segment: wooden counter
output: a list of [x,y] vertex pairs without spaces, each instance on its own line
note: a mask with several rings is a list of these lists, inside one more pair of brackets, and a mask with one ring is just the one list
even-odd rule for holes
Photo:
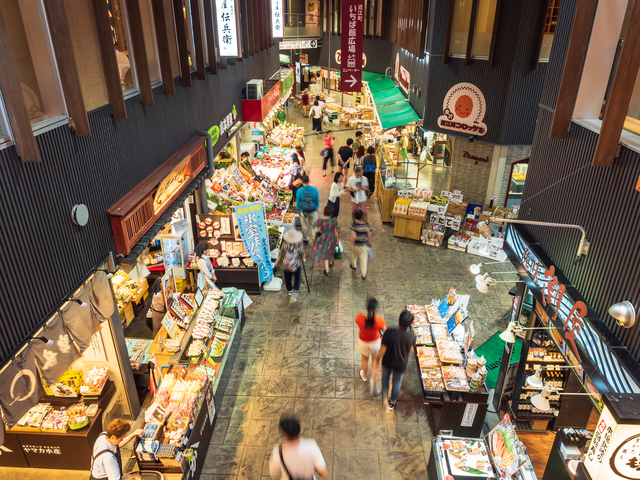
[[391,216],[395,218],[394,223],[394,237],[406,238],[414,240],[420,240],[423,224],[426,220],[426,217],[418,217],[392,213]]
[[391,189],[385,188],[379,168],[376,173],[376,187],[375,191],[380,209],[381,215],[381,219],[383,223],[390,223],[392,220],[391,214],[395,202],[396,192],[395,188]]

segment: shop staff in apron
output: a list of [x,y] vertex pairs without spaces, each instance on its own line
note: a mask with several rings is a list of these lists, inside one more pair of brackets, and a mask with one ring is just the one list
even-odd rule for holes
[[141,435],[143,431],[139,429],[127,436],[126,435],[131,428],[130,423],[122,419],[115,419],[108,424],[106,432],[102,432],[99,436],[94,445],[90,480],[98,480],[102,479],[115,480],[119,480],[123,477],[122,466],[122,462],[120,452],[120,447],[125,445],[135,437]]
[[205,276],[209,288],[216,288],[215,283],[217,280],[217,278],[211,262],[210,257],[205,254],[209,247],[206,243],[202,242],[196,246],[195,250],[197,261],[196,263]]

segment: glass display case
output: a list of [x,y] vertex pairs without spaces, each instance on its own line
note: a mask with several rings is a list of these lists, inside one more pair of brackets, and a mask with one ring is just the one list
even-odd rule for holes
[[520,205],[521,202],[528,169],[528,159],[522,161],[514,163],[511,168],[511,173],[509,181],[508,193],[505,202],[505,207],[511,209],[513,206]]
[[165,270],[174,267],[173,271],[176,278],[186,278],[186,268],[190,251],[187,238],[187,229],[170,234],[163,234],[159,236],[162,248]]

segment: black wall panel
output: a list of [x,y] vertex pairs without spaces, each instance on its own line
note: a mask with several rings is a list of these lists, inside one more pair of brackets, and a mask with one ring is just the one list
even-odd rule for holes
[[[241,111],[240,96],[246,82],[251,79],[269,77],[279,69],[276,46],[202,81],[194,80],[191,88],[177,87],[175,96],[164,96],[161,87],[154,89],[154,106],[143,107],[138,96],[126,100],[128,119],[113,120],[108,106],[89,113],[92,137],[76,137],[66,125],[35,137],[43,162],[31,164],[20,163],[12,147],[0,151],[0,235],[2,242],[0,253],[0,285],[5,294],[0,297],[0,363],[4,362],[9,354],[64,298],[104,256],[115,249],[106,210],[176,151],[200,130],[206,130],[230,113],[233,104]],[[86,204],[91,214],[86,227],[76,227],[71,220],[71,208],[78,203]]]
[[563,140],[551,140],[548,136],[553,113],[541,107],[520,212],[521,219],[582,225],[591,244],[589,253],[579,264],[575,264],[579,233],[562,228],[532,227],[528,230],[563,273],[636,359],[640,361],[640,321],[631,329],[622,329],[607,312],[609,306],[627,299],[635,305],[636,311],[640,309],[640,225],[637,218],[640,207],[640,192],[634,189],[640,173],[640,154],[623,147],[612,168],[590,166],[598,134],[573,123],[568,137]]

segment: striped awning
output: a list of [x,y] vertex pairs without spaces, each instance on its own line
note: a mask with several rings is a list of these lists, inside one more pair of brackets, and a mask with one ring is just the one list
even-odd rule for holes
[[[546,301],[545,311],[548,315],[550,324],[564,341],[565,349],[571,353],[571,333],[575,333],[574,339],[579,355],[578,363],[586,376],[581,379],[586,386],[589,380],[601,394],[608,390],[614,393],[640,393],[640,365],[617,339],[611,330],[602,322],[594,311],[589,308],[575,288],[571,286],[558,269],[554,267],[554,276],[558,282],[566,285],[558,310]],[[504,247],[506,253],[538,302],[542,306],[549,297],[549,282],[554,279],[548,274],[551,262],[537,245],[524,239],[524,230],[508,224]],[[578,330],[574,330],[576,314],[576,305],[580,301],[587,311],[579,319],[581,324]]]

